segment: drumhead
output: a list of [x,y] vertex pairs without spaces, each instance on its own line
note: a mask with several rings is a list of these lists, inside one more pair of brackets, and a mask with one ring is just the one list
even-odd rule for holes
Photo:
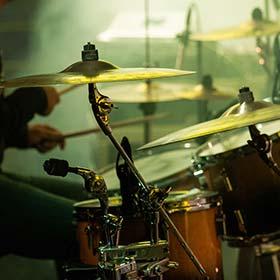
[[[195,149],[182,149],[178,150],[175,150],[163,152],[159,154],[153,154],[134,160],[134,164],[147,183],[154,184],[161,186],[161,181],[164,181],[173,176],[174,176],[174,179],[178,179],[177,174],[185,170],[192,165],[192,157],[194,154]],[[109,190],[115,190],[119,189],[119,180],[116,174],[115,167],[100,174],[104,177],[107,186]]]
[[[222,133],[217,134],[213,136],[206,142],[200,146],[197,150],[196,155],[199,157],[206,157],[221,154],[235,149],[247,147],[248,146],[247,141],[251,139],[248,128],[240,129]],[[270,136],[275,135],[278,139],[278,133],[280,130],[280,120],[275,121],[269,122],[255,125],[261,131],[259,132],[266,134]]]

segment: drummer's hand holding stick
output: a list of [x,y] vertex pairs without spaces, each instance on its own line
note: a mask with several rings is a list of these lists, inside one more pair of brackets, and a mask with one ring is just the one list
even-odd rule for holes
[[[32,147],[36,148],[40,152],[44,153],[53,149],[58,146],[60,149],[64,149],[65,145],[65,136],[57,129],[53,127],[46,124],[32,124],[27,127],[26,140],[28,147]],[[73,85],[60,91],[53,87],[43,87],[44,92],[46,97],[46,106],[45,110],[40,114],[44,116],[49,115],[60,102],[60,96],[69,92],[78,87],[77,85]]]

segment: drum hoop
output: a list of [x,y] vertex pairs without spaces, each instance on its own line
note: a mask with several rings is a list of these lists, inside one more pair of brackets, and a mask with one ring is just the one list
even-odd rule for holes
[[220,203],[221,199],[218,193],[217,192],[207,191],[202,191],[201,193],[195,194],[194,194],[180,198],[180,195],[183,195],[188,193],[184,191],[177,191],[173,192],[173,193],[175,200],[174,199],[169,201],[165,201],[164,205],[165,207],[169,213],[182,212],[191,212],[205,210],[215,207],[217,207]]
[[174,208],[168,208],[167,210],[169,214],[171,214],[181,212],[189,212],[187,213],[202,211],[217,207],[220,204],[217,202],[211,202],[213,203],[209,203],[200,205],[185,206],[185,207],[181,205],[175,205]]

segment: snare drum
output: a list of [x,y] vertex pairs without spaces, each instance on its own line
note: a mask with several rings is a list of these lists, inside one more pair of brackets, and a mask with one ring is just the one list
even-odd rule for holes
[[[189,149],[183,149],[168,151],[156,154],[149,154],[134,161],[136,167],[139,171],[148,184],[154,185],[158,187],[164,187],[169,186],[176,190],[184,189],[184,190],[199,186],[198,185],[197,177],[193,176],[192,169],[192,157],[194,153],[194,149],[193,148]],[[104,178],[108,188],[111,191],[115,191],[119,190],[119,180],[116,174],[115,167],[111,167],[106,169],[101,174]]]
[[[275,174],[262,160],[254,149],[247,145],[247,140],[250,140],[248,129],[228,132],[213,137],[199,148],[196,154],[195,163],[196,174],[201,173],[209,189],[217,191],[223,196],[223,208],[226,218],[226,232],[220,233],[226,237],[251,237],[260,234],[272,233],[280,229],[280,220],[274,217],[280,210],[280,177]],[[280,130],[280,121],[279,120],[256,126],[261,132],[270,135],[273,142],[273,154],[274,158],[279,165],[280,161],[280,143],[277,131]]]
[[[196,189],[188,191],[171,192],[165,202],[165,207],[174,223],[199,261],[205,269],[211,280],[212,279],[223,279],[221,245],[217,235],[216,226],[216,217],[219,205],[219,198],[216,193],[208,191],[203,191]],[[170,229],[169,236],[170,260],[175,261],[179,263],[179,267],[175,270],[171,270],[166,273],[167,277],[163,279],[173,280],[175,279],[186,280],[201,279],[201,275],[191,261],[182,248]]]
[[[98,257],[97,250],[100,245],[100,242],[105,241],[102,222],[102,214],[99,201],[98,199],[93,199],[91,200],[83,201],[74,204],[74,216],[76,224],[77,239],[78,241],[80,253],[80,260],[82,264],[97,265],[98,263]],[[120,245],[126,245],[131,243],[149,240],[149,232],[143,219],[140,214],[132,216],[125,216],[122,225],[120,236]],[[114,215],[121,216],[121,204],[122,202],[120,197],[109,197],[109,213]]]

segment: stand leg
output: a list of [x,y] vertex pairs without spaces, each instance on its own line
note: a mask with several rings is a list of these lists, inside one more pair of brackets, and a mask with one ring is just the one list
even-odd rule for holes
[[[139,106],[140,110],[143,112],[143,116],[145,117],[149,115],[154,115],[156,111],[156,103],[141,103]],[[144,122],[144,138],[145,144],[151,141],[151,121],[146,121],[148,122]]]
[[279,265],[278,254],[280,251],[280,246],[271,244],[262,244],[256,247],[255,248],[255,253],[257,257],[259,265],[260,271],[260,280],[270,279],[271,280],[280,280],[280,272]]

